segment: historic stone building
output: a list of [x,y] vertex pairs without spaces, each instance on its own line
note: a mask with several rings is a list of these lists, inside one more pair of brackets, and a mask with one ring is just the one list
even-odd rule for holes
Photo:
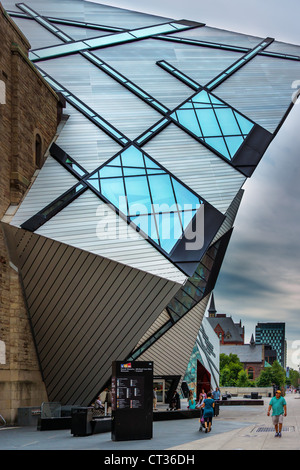
[[[0,220],[6,214],[4,221],[10,220],[37,173],[43,164],[45,152],[55,136],[62,104],[59,97],[43,78],[28,58],[28,52],[31,46],[21,31],[0,4],[0,38],[1,43],[0,62],[1,97],[0,104],[0,140],[1,144],[0,167]],[[18,270],[9,257],[4,233],[1,228],[0,233],[0,411],[9,421],[14,420],[18,406],[34,405],[47,397],[33,340]]]

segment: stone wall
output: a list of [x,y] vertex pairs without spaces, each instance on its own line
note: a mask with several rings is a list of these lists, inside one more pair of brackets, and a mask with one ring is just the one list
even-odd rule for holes
[[[0,39],[1,43],[0,64],[1,97],[0,104],[0,140],[1,144],[0,165],[0,220],[7,221],[7,216],[3,217],[7,210],[11,213],[17,208],[30,184],[35,173],[43,164],[43,156],[55,136],[58,123],[58,114],[60,107],[59,98],[44,80],[33,65],[28,59],[28,52],[30,45],[19,29],[7,14],[0,3]],[[47,397],[39,366],[18,272],[11,262],[7,249],[3,232],[0,227],[0,412],[9,423],[16,423],[18,407],[39,406]]]
[[251,395],[252,392],[256,392],[263,397],[268,397],[270,393],[272,397],[273,395],[273,388],[271,387],[220,387],[220,389],[221,395],[226,393],[226,392],[234,396],[243,397],[243,395]]

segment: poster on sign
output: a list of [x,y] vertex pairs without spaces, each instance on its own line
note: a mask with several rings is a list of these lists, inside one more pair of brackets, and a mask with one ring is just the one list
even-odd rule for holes
[[152,439],[153,411],[153,362],[143,361],[124,362],[118,361],[114,361],[112,365],[112,440]]

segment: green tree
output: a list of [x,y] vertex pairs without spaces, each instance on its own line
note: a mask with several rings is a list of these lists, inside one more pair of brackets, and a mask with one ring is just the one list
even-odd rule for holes
[[299,372],[295,370],[290,368],[289,373],[289,378],[290,384],[296,388],[299,386],[299,380],[300,376]]
[[236,382],[236,386],[239,387],[246,387],[250,386],[250,380],[249,380],[247,372],[244,370],[240,370],[238,374],[238,377]]
[[238,379],[239,372],[243,370],[243,366],[240,361],[237,355],[230,353],[228,356],[223,353],[220,356],[220,386],[235,386]]
[[285,379],[286,375],[285,371],[278,361],[276,359],[272,365],[271,370],[273,379],[273,383],[275,383],[279,388],[283,386],[285,383]]
[[266,368],[262,370],[257,380],[256,381],[256,385],[259,387],[267,387],[271,386],[273,382],[273,378],[271,368]]
[[256,382],[256,385],[260,387],[265,387],[272,386],[272,384],[276,384],[277,387],[280,388],[285,384],[285,371],[278,361],[274,361],[272,367],[269,367],[262,370],[259,377]]
[[220,386],[227,386],[231,385],[230,370],[228,367],[224,367],[221,371],[220,369]]

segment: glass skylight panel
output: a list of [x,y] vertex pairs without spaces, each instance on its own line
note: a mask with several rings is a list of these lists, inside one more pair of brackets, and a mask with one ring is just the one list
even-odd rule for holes
[[178,24],[176,28],[173,24],[162,24],[164,25],[160,25],[149,27],[144,28],[132,31],[131,32],[134,36],[138,38],[145,37],[152,35],[177,31],[182,29],[186,29],[186,26],[183,27],[183,25]]
[[149,238],[168,254],[172,251],[178,240],[182,238],[185,230],[203,201],[143,152],[136,147],[132,145],[83,180],[90,185],[102,196],[141,230]]
[[130,41],[134,41],[140,39],[163,33],[168,33],[181,30],[189,29],[188,26],[178,23],[176,27],[170,23],[159,25],[133,30],[129,32],[120,32],[82,41],[75,41],[71,43],[67,43],[57,46],[53,46],[32,51],[29,56],[32,61],[69,54],[95,48],[99,48]]
[[157,61],[156,63],[162,68],[167,71],[172,75],[179,79],[187,85],[194,89],[194,90],[198,90],[201,86],[196,82],[171,65],[165,61],[163,60],[161,61]]
[[232,160],[238,150],[255,124],[249,120],[238,112],[205,90],[202,90],[186,102],[170,115],[173,119],[197,137],[204,143],[219,153],[228,160]]

